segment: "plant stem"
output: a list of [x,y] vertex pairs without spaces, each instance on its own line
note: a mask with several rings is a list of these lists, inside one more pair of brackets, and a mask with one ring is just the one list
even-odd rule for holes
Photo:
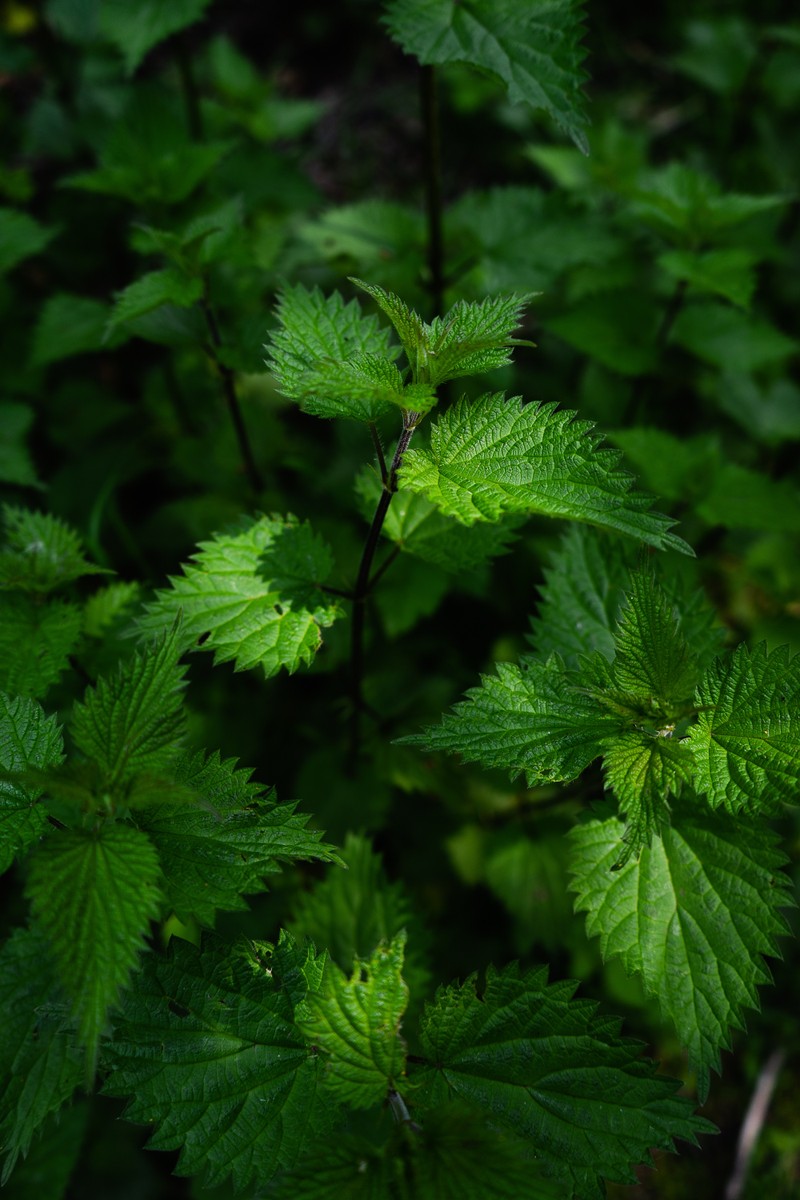
[[387,468],[383,448],[377,428],[374,422],[369,421],[369,429],[379,466],[382,483],[386,485],[388,477]]
[[427,242],[427,258],[430,289],[434,315],[442,315],[444,308],[444,249],[442,225],[442,187],[441,138],[437,92],[437,80],[434,66],[422,66],[420,81],[421,104],[424,134],[424,166],[428,233]]
[[246,473],[252,490],[258,494],[263,488],[263,480],[254,457],[236,393],[233,371],[220,360],[219,353],[222,343],[216,318],[207,295],[205,293],[200,302],[211,340],[209,351],[221,378],[224,394],[239,446]]
[[382,528],[393,496],[398,489],[397,475],[419,418],[419,413],[407,411],[404,415],[403,429],[397,443],[384,485],[380,495],[364,545],[355,586],[352,594],[353,606],[350,661],[351,701],[352,705],[348,762],[348,770],[350,774],[354,773],[361,745],[361,714],[364,708],[363,689],[365,604],[371,588],[371,571]]

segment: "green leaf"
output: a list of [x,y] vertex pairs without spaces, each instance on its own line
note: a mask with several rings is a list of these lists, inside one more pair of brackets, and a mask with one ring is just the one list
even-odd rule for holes
[[173,267],[149,273],[136,280],[122,291],[116,294],[115,303],[108,320],[108,331],[112,330],[120,324],[141,316],[165,304],[170,304],[180,307],[189,307],[201,298],[203,291],[203,283],[200,277],[191,277]]
[[532,643],[539,657],[545,658],[554,653],[559,654],[570,669],[578,668],[581,657],[597,651],[610,661],[615,655],[614,633],[622,607],[624,594],[629,582],[629,569],[623,544],[590,528],[571,524],[563,534],[559,549],[552,557],[550,566],[544,569],[544,583],[536,617],[532,618]]
[[[0,692],[0,771],[19,774],[29,767],[43,769],[60,764],[63,757],[63,740],[55,716],[47,716],[41,706],[33,700],[9,696]],[[37,803],[42,789],[13,780],[0,779],[0,873],[5,872],[16,858],[38,839],[46,825],[46,814]]]
[[600,936],[603,958],[619,955],[628,973],[641,973],[646,993],[657,998],[663,1014],[673,1022],[698,1075],[698,1092],[702,1103],[707,1096],[711,1069],[719,1071],[719,1048],[729,1046],[728,1027],[742,1027],[741,1009],[758,1006],[756,986],[771,979],[760,955],[778,953],[774,937],[787,929],[777,910],[791,903],[789,881],[779,869],[785,858],[775,850],[776,837],[764,827],[682,812],[679,821],[641,853],[639,860],[613,872],[623,826],[616,820],[590,822],[571,831],[572,868],[578,908],[587,912],[587,933]]
[[78,605],[56,600],[46,601],[19,594],[0,594],[0,688],[9,692],[34,697],[43,696],[64,671],[81,635],[82,615]]
[[672,740],[670,731],[662,735],[630,730],[609,738],[604,748],[604,767],[606,783],[618,798],[620,814],[626,821],[622,850],[612,869],[621,868],[644,847],[650,846],[654,835],[662,836],[669,824],[669,796],[680,796],[682,783],[692,783],[694,771],[691,753],[681,742]]
[[324,1081],[334,1099],[357,1109],[370,1107],[381,1102],[399,1081],[404,1069],[405,1044],[399,1035],[400,1023],[408,1002],[409,990],[402,977],[405,934],[398,934],[390,944],[377,947],[368,959],[357,959],[350,978],[330,959],[326,961],[320,988],[297,1007],[295,1015],[299,1028],[327,1057]]
[[137,824],[145,830],[157,850],[165,877],[164,888],[168,903],[183,922],[193,917],[203,925],[214,926],[216,910],[239,910],[247,908],[243,895],[265,891],[264,876],[279,873],[281,863],[313,859],[329,861],[337,858],[318,830],[307,830],[308,815],[295,813],[296,804],[276,804],[270,791],[265,797],[263,788],[250,780],[251,771],[236,768],[235,759],[221,760],[218,753],[206,757],[202,753],[181,758],[173,769],[174,783],[196,797],[197,804],[156,803],[137,814]]
[[489,768],[504,768],[516,775],[524,772],[529,785],[574,780],[601,752],[602,739],[618,730],[618,718],[604,710],[578,686],[581,678],[566,670],[562,661],[555,655],[545,662],[522,658],[520,666],[498,662],[496,676],[483,676],[481,687],[468,690],[466,700],[455,705],[453,711],[443,716],[441,724],[402,741],[460,755],[465,762],[476,761]]
[[307,1047],[295,1021],[295,1008],[309,990],[318,988],[322,965],[311,948],[299,949],[285,933],[274,949],[262,943],[230,952],[210,941],[202,952],[174,939],[167,959],[151,955],[124,1000],[122,1018],[117,1022],[111,1052],[112,1070],[105,1090],[113,1095],[133,1096],[125,1115],[131,1120],[157,1126],[148,1144],[155,1150],[181,1150],[176,1174],[201,1174],[205,1186],[219,1186],[231,1175],[234,1189],[240,1193],[255,1179],[262,1188],[277,1171],[293,1166],[336,1121],[336,1106],[319,1086],[323,1068],[320,1057]]
[[655,712],[669,711],[671,707],[685,702],[692,692],[696,681],[695,668],[690,658],[688,646],[680,628],[679,614],[662,588],[658,587],[651,571],[639,570],[631,574],[621,618],[614,637],[615,649],[613,675],[616,686]]
[[784,362],[798,350],[798,343],[764,320],[752,317],[741,311],[723,304],[696,302],[684,307],[673,324],[671,339],[710,365],[729,372],[750,372]]
[[35,418],[32,409],[26,405],[4,400],[0,405],[0,483],[14,485],[20,487],[42,487],[31,458],[26,439]]
[[139,624],[144,633],[157,633],[181,611],[180,642],[186,649],[202,636],[207,635],[201,647],[214,652],[216,662],[234,661],[237,671],[260,665],[268,678],[284,667],[291,672],[312,661],[322,642],[321,629],[331,625],[341,613],[335,601],[325,595],[320,586],[332,569],[332,558],[326,543],[305,524],[299,524],[294,517],[262,516],[243,520],[235,529],[202,543],[181,577],[170,577],[171,588],[159,590]]
[[475,66],[499,78],[505,84],[511,103],[525,103],[536,109],[544,109],[584,153],[588,153],[582,85],[587,76],[580,66],[586,54],[580,43],[583,30],[583,5],[572,0],[538,0],[535,4],[519,0],[409,0],[389,0],[385,18],[391,37],[425,66],[457,62]]
[[141,587],[137,582],[117,581],[95,592],[85,603],[83,617],[83,631],[90,638],[103,639],[118,622],[128,616],[140,597]]
[[15,209],[0,207],[0,275],[12,270],[18,263],[31,256],[39,253],[53,238],[59,230],[43,226],[30,215]]
[[47,939],[60,982],[69,996],[80,1039],[86,1048],[88,1075],[93,1073],[99,1040],[106,1024],[108,1010],[118,1002],[120,989],[127,985],[152,920],[158,915],[161,903],[159,862],[155,849],[144,833],[122,824],[106,824],[95,830],[61,830],[52,834],[31,854],[27,888],[34,914]]
[[800,655],[792,657],[787,646],[768,653],[764,643],[752,650],[741,644],[731,655],[712,662],[699,685],[695,698],[699,711],[698,720],[687,732],[696,770],[696,789],[705,794],[712,807],[723,807],[733,814],[776,811],[782,802],[797,803],[800,786]]
[[523,311],[534,294],[492,297],[478,303],[459,301],[442,317],[436,317],[430,324],[426,323],[397,296],[379,287],[354,278],[353,282],[373,297],[395,326],[416,380],[434,388],[447,380],[492,370],[510,364],[512,347],[530,343],[515,340],[510,336],[520,323]]
[[697,513],[710,524],[735,529],[782,530],[793,533],[800,533],[800,491],[790,479],[774,480],[754,470],[729,462],[722,464],[714,475],[709,492],[696,505]]
[[0,951],[0,1016],[4,1034],[0,1041],[0,1140],[5,1156],[1,1184],[6,1184],[20,1154],[26,1156],[38,1131],[49,1114],[57,1112],[83,1079],[82,1057],[74,1045],[65,1016],[63,998],[57,986],[48,945],[39,930],[15,930]]
[[5,543],[0,552],[0,590],[19,589],[31,592],[45,593],[87,575],[109,573],[104,568],[96,567],[85,559],[80,536],[56,516],[4,504],[2,511],[5,533]]
[[637,427],[615,431],[607,435],[610,441],[620,447],[647,487],[664,499],[690,501],[694,504],[697,498],[704,495],[715,478],[720,466],[721,452],[718,437],[704,434],[681,439],[660,429],[642,426]]
[[125,340],[125,335],[118,334],[110,341],[104,342],[104,336],[109,314],[108,307],[100,301],[72,294],[58,293],[49,297],[44,303],[33,331],[30,362],[32,367],[44,367],[53,363],[85,353],[114,348]]
[[437,397],[430,384],[404,384],[399,370],[390,360],[373,354],[359,354],[343,363],[328,362],[309,369],[304,378],[303,388],[307,398],[302,401],[303,410],[319,417],[349,416],[355,419],[370,420],[391,405],[420,413],[427,412],[436,402]]
[[649,172],[640,179],[631,197],[631,208],[635,215],[667,239],[681,245],[701,245],[719,240],[719,235],[758,214],[786,204],[790,198],[783,195],[752,196],[728,191],[724,192],[713,178],[682,163],[674,161],[664,167]]
[[389,883],[380,855],[375,852],[369,839],[352,833],[347,835],[340,857],[347,870],[333,867],[324,879],[311,889],[300,893],[294,903],[290,930],[296,938],[307,937],[317,946],[324,947],[334,962],[345,972],[350,972],[356,960],[366,960],[381,943],[391,942],[405,929],[411,936],[411,946],[405,958],[405,978],[412,987],[412,995],[424,992],[430,974],[420,952],[426,937],[414,917],[410,902],[402,883]]
[[680,1082],[655,1076],[655,1063],[639,1058],[640,1044],[619,1038],[619,1021],[597,1016],[595,1003],[571,999],[576,986],[568,982],[547,986],[545,968],[523,971],[514,963],[500,972],[489,966],[483,996],[478,996],[475,977],[439,990],[433,1003],[426,1007],[421,1030],[423,1053],[430,1065],[411,1074],[417,1102],[435,1107],[453,1095],[483,1111],[495,1126],[528,1140],[546,1172],[583,1197],[597,1195],[598,1177],[623,1183],[635,1182],[632,1166],[646,1160],[652,1147],[672,1150],[676,1136],[695,1143],[698,1134],[713,1129],[705,1120],[692,1116],[690,1102],[675,1095]]
[[716,400],[722,410],[739,424],[749,435],[770,446],[777,445],[786,440],[800,440],[800,389],[789,379],[778,378],[767,383],[756,382],[751,375],[730,372],[723,374],[719,381]]
[[[389,367],[396,354],[390,346],[388,330],[380,328],[375,317],[365,316],[356,300],[347,304],[338,292],[325,299],[319,289],[310,291],[301,285],[285,288],[279,297],[277,308],[279,327],[270,334],[268,366],[275,378],[278,391],[290,398],[300,401],[301,407],[315,415],[342,415],[372,422],[390,407],[387,401],[353,385],[358,382],[358,364],[371,363],[374,371],[376,361],[384,360]],[[336,370],[345,366],[355,359],[355,378],[336,379]]]
[[[435,505],[421,495],[401,489],[394,494],[381,533],[397,545],[399,549],[454,575],[461,575],[479,566],[488,559],[507,553],[516,536],[515,527],[522,519],[511,517],[497,524],[479,523],[470,527],[442,514]],[[373,472],[366,470],[357,478],[356,485],[363,512],[369,520],[379,498],[382,484]]]
[[758,257],[748,249],[733,247],[703,252],[671,251],[659,256],[658,263],[673,279],[686,282],[699,291],[721,296],[744,309],[749,308],[756,283],[755,265]]
[[446,514],[470,525],[479,520],[497,520],[505,513],[537,513],[580,520],[636,537],[658,548],[692,553],[686,543],[668,531],[672,520],[649,510],[652,500],[631,490],[632,478],[618,468],[618,452],[598,449],[599,440],[590,422],[575,420],[575,412],[557,411],[554,404],[522,406],[517,397],[507,402],[502,393],[456,403],[432,426],[430,448],[408,450],[399,475],[403,487],[423,494]]
[[120,664],[114,676],[100,679],[74,707],[70,730],[76,747],[99,766],[108,788],[113,790],[142,772],[159,772],[170,765],[184,737],[185,717],[182,701],[185,669],[177,663],[181,653],[178,628],[173,628],[168,634],[164,634],[157,645],[138,651],[130,661]]
[[425,228],[423,215],[414,208],[387,201],[368,199],[326,210],[319,218],[299,225],[298,236],[318,254],[329,260],[342,261],[362,274],[375,274],[399,290],[408,290],[416,284],[424,258]]
[[123,57],[128,75],[132,75],[152,48],[172,34],[198,21],[211,0],[171,0],[167,6],[157,0],[105,0],[99,9],[101,31],[119,50]]

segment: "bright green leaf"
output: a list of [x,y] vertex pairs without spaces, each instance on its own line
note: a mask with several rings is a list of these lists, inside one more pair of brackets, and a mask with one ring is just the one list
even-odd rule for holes
[[349,978],[332,960],[327,959],[319,991],[310,994],[296,1010],[296,1019],[300,1029],[327,1057],[324,1081],[334,1099],[356,1108],[368,1108],[385,1100],[388,1090],[394,1090],[404,1070],[405,1045],[399,1035],[400,1023],[408,1002],[409,990],[402,976],[405,934],[398,934],[390,944],[378,946],[368,959],[357,959]]
[[333,566],[329,547],[305,524],[300,524],[292,517],[262,517],[244,519],[232,532],[215,535],[212,541],[202,542],[181,576],[170,578],[171,588],[159,591],[139,623],[144,633],[156,633],[174,620],[180,609],[182,616],[180,631],[181,646],[188,648],[205,634],[202,648],[214,652],[216,662],[235,661],[237,671],[260,665],[268,678],[284,667],[293,672],[303,663],[309,664],[322,643],[321,629],[330,626],[340,614],[339,606],[320,588]]
[[0,598],[0,688],[11,693],[37,697],[43,696],[67,668],[70,656],[77,646],[81,635],[82,615],[79,605],[57,600],[34,599],[21,593],[1,593]]
[[655,996],[688,1050],[690,1063],[698,1074],[698,1091],[702,1101],[707,1097],[710,1070],[719,1070],[719,1048],[729,1046],[728,1029],[742,1027],[741,1008],[758,1006],[756,986],[771,979],[760,955],[778,953],[775,938],[787,929],[777,910],[791,903],[788,880],[779,869],[784,859],[775,849],[775,837],[766,828],[682,813],[679,821],[619,871],[613,871],[623,827],[617,820],[592,821],[572,831],[574,889],[578,894],[577,907],[587,912],[587,933],[600,936],[603,958],[619,955],[628,973],[641,973],[647,994]]
[[651,545],[692,553],[683,541],[669,531],[671,519],[650,511],[651,499],[631,490],[632,478],[618,468],[618,452],[598,448],[599,439],[589,422],[576,420],[573,412],[556,410],[555,405],[521,405],[517,397],[507,402],[502,394],[487,394],[473,401],[462,400],[445,412],[431,429],[430,448],[407,450],[399,476],[402,486],[425,495],[445,513],[469,525],[478,520],[496,520],[505,513],[537,513],[583,521],[637,537]]
[[117,1003],[121,989],[127,985],[151,923],[161,910],[160,869],[157,852],[144,833],[122,824],[107,824],[96,830],[58,830],[41,843],[31,856],[27,888],[36,920],[47,938],[59,980],[69,996],[81,1041],[86,1048],[88,1072],[93,1072],[99,1040],[106,1025],[109,1009]]
[[696,767],[696,789],[706,795],[712,807],[724,806],[730,813],[773,811],[783,802],[797,803],[800,796],[800,656],[792,656],[785,645],[768,654],[764,643],[752,650],[741,644],[732,655],[718,659],[709,667],[695,694],[699,720],[689,729],[689,743]]

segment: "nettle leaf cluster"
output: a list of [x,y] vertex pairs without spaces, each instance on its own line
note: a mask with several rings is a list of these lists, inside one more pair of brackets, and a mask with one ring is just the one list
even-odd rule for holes
[[[785,444],[799,437],[798,391],[779,374],[796,344],[754,312],[758,266],[775,260],[790,180],[772,192],[725,191],[695,154],[691,164],[651,165],[642,140],[602,116],[589,160],[581,0],[386,0],[380,26],[421,71],[428,177],[426,222],[414,206],[377,197],[326,208],[301,170],[300,140],[324,117],[324,101],[286,97],[225,36],[198,51],[196,77],[187,36],[213,9],[208,0],[78,5],[52,0],[42,18],[88,65],[70,118],[63,79],[31,117],[24,144],[60,158],[65,214],[126,213],[123,261],[139,265],[110,290],[105,274],[78,293],[69,257],[53,259],[53,289],[36,301],[26,358],[0,408],[0,868],[19,889],[0,950],[0,1150],[10,1195],[65,1195],[85,1126],[85,1092],[121,1101],[179,1175],[193,1177],[192,1193],[246,1200],[600,1200],[606,1183],[631,1184],[655,1152],[716,1127],[596,1002],[559,976],[577,926],[597,964],[619,962],[671,1030],[670,1067],[701,1105],[761,986],[793,902],[781,836],[800,790],[800,657],[771,637],[733,644],[745,593],[767,575],[788,602],[787,540],[800,528]],[[437,70],[452,67],[473,115],[487,96],[502,125],[529,130],[524,156],[557,190],[523,183],[469,192],[444,207],[436,111]],[[392,844],[391,805],[510,911],[521,962],[488,962],[476,927],[460,978],[440,969],[422,912],[425,889],[432,923],[453,903],[439,878],[415,888],[409,843]],[[498,623],[497,660],[459,703],[455,682],[470,678],[447,610],[431,641],[420,626],[447,598],[502,601],[502,583],[544,561],[528,630]],[[60,245],[62,227],[21,211],[34,176],[0,173],[0,269],[16,282],[28,262]],[[719,23],[689,34],[674,69],[727,96],[746,78],[735,72],[748,32]],[[697,392],[757,443],[657,426],[672,349]],[[729,531],[755,532],[741,591],[713,609],[690,543],[719,545]],[[64,464],[45,493],[28,445],[36,398],[43,395]],[[276,747],[257,776],[230,755],[231,734]],[[128,408],[101,381],[124,393],[139,342],[150,343]],[[139,583],[109,577],[108,531]],[[536,140],[531,113],[571,138],[573,147]],[[47,375],[93,354],[97,378]],[[130,533],[130,483],[148,512]]]

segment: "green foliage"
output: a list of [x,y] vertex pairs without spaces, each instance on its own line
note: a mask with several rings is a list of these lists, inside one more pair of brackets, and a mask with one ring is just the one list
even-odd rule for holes
[[741,1008],[758,1006],[756,985],[770,981],[761,954],[778,954],[775,938],[787,929],[777,909],[791,903],[788,878],[780,870],[783,860],[770,833],[751,824],[712,821],[707,814],[686,812],[678,827],[669,830],[634,862],[611,874],[620,829],[617,820],[588,822],[572,832],[572,869],[579,908],[588,912],[587,931],[600,937],[604,957],[620,956],[627,972],[641,974],[647,993],[656,997],[664,1014],[673,1021],[698,1078],[698,1091],[702,1101],[708,1094],[710,1070],[719,1070],[719,1048],[730,1048],[728,1029],[742,1027]]
[[6,1185],[19,1155],[26,1156],[45,1119],[60,1109],[83,1078],[83,1064],[69,1036],[69,1023],[65,1021],[64,1000],[58,989],[52,968],[50,948],[39,930],[18,930],[10,937],[0,952],[0,1002],[4,1016],[4,1034],[0,1047],[3,1081],[0,1091],[0,1135],[5,1156],[1,1182]]
[[329,848],[322,843],[320,831],[306,829],[308,817],[294,812],[295,804],[276,804],[274,797],[250,779],[252,772],[236,768],[235,760],[221,760],[218,753],[206,757],[201,754],[180,757],[174,765],[170,787],[160,782],[155,799],[137,815],[137,824],[144,830],[157,850],[165,878],[164,887],[169,905],[184,923],[194,918],[203,925],[214,926],[216,910],[234,910],[247,908],[242,896],[264,890],[263,876],[280,871],[280,863],[302,859],[336,859]]
[[368,1108],[377,1103],[399,1082],[404,1069],[404,1044],[399,1035],[400,1023],[408,1001],[408,987],[402,977],[405,937],[401,933],[388,946],[380,945],[367,960],[356,959],[350,978],[330,959],[326,961],[319,989],[309,994],[296,1011],[296,1019],[301,1030],[328,1058],[324,1082],[333,1099],[356,1109]]
[[[1,59],[7,109],[0,174],[0,509],[0,857],[5,901],[0,963],[0,1143],[8,1199],[171,1195],[170,1170],[196,1177],[178,1190],[249,1200],[598,1200],[633,1181],[653,1199],[725,1191],[717,1156],[662,1153],[721,1124],[728,1145],[753,1093],[784,1056],[747,1187],[777,1196],[794,1194],[797,970],[789,954],[767,988],[796,874],[800,785],[800,478],[796,324],[799,167],[791,153],[800,93],[798,29],[696,7],[591,11],[592,130],[585,114],[581,0],[394,0],[225,10],[204,0],[50,0],[3,6]],[[712,1089],[723,1048],[737,1059]]]
[[407,53],[414,55],[424,64],[467,63],[496,75],[506,85],[511,103],[525,103],[548,112],[584,153],[589,153],[581,88],[587,76],[580,66],[585,54],[581,46],[583,11],[579,0],[541,0],[532,8],[521,0],[467,0],[460,4],[455,0],[389,0],[385,19],[391,35]]
[[524,972],[513,965],[499,972],[489,968],[484,995],[478,996],[475,979],[440,990],[424,1016],[421,1031],[424,1052],[431,1065],[415,1075],[419,1102],[437,1106],[450,1094],[492,1113],[492,1121],[514,1134],[532,1140],[548,1174],[577,1196],[597,1195],[598,1176],[627,1183],[633,1180],[631,1165],[642,1160],[653,1146],[670,1147],[673,1136],[695,1141],[698,1133],[710,1131],[705,1120],[692,1116],[690,1104],[675,1095],[677,1081],[654,1077],[652,1066],[639,1058],[639,1046],[619,1037],[618,1023],[597,1016],[595,1004],[571,999],[575,986],[569,983],[547,985],[543,968]]
[[618,454],[596,448],[600,438],[591,432],[591,423],[575,420],[575,413],[555,411],[555,405],[521,405],[518,397],[507,401],[503,394],[487,394],[474,401],[460,400],[432,427],[430,449],[408,451],[400,477],[403,487],[424,495],[445,513],[469,525],[479,520],[496,520],[505,513],[535,513],[580,520],[637,537],[657,547],[691,552],[681,539],[668,531],[673,521],[649,510],[652,500],[631,490],[632,478],[618,469]]
[[62,736],[54,716],[48,717],[38,703],[31,699],[15,698],[0,693],[0,768],[7,778],[0,783],[0,873],[5,872],[16,858],[38,839],[46,826],[46,815],[42,807],[37,805],[42,789],[12,778],[30,767],[42,769],[59,764],[63,756]]
[[159,865],[157,854],[144,833],[120,824],[107,824],[95,829],[65,830],[44,839],[31,856],[27,888],[36,920],[47,938],[48,948],[69,999],[81,1043],[85,1045],[89,1075],[93,1074],[100,1036],[105,1027],[109,1008],[117,1002],[120,991],[128,982],[152,920],[160,910]]
[[323,593],[322,586],[332,567],[330,552],[322,539],[292,517],[261,517],[243,520],[237,529],[202,543],[181,577],[170,578],[171,588],[159,591],[139,622],[143,633],[155,633],[181,613],[180,645],[187,649],[203,636],[202,647],[214,652],[216,662],[234,661],[237,671],[260,665],[268,678],[285,666],[290,672],[311,661],[322,644],[321,629],[329,627],[340,613],[337,603]]
[[230,1177],[237,1193],[254,1180],[267,1180],[279,1169],[292,1166],[335,1122],[335,1105],[321,1086],[323,1061],[306,1046],[295,1020],[295,1010],[308,993],[319,990],[323,964],[310,947],[301,949],[285,934],[275,947],[260,942],[241,946],[233,954],[210,942],[201,953],[185,943],[174,942],[167,958],[151,955],[126,998],[115,1033],[111,1073],[105,1088],[112,1094],[132,1097],[127,1112],[129,1119],[157,1126],[148,1144],[155,1149],[181,1149],[177,1172],[184,1175],[200,1173],[208,1186],[219,1185]]

